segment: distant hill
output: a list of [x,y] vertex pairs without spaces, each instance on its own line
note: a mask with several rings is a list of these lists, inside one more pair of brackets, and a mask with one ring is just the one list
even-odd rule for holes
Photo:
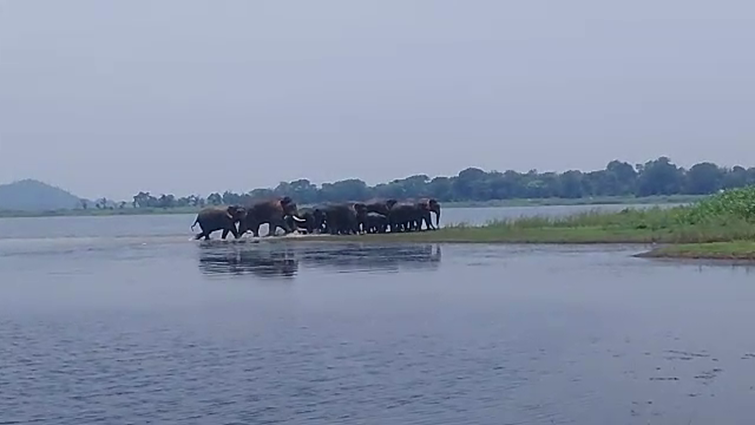
[[31,211],[38,211],[81,208],[81,199],[67,191],[36,180],[29,179],[25,179],[8,184],[0,185],[0,210]]

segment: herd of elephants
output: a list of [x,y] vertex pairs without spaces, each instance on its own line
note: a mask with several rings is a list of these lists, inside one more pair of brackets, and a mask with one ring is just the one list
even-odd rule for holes
[[[438,229],[441,211],[439,202],[433,198],[400,201],[393,199],[355,202],[332,203],[306,208],[298,208],[296,203],[289,195],[279,198],[261,201],[247,206],[235,205],[206,207],[200,211],[191,227],[200,226],[201,232],[195,235],[195,239],[210,240],[210,234],[216,231],[222,231],[222,240],[230,233],[237,239],[251,231],[255,237],[259,237],[259,227],[263,224],[269,224],[269,235],[274,235],[278,227],[282,228],[286,234],[296,231],[312,234],[354,234],[422,231],[424,222],[426,230]],[[432,223],[431,214],[435,214],[435,224]]]

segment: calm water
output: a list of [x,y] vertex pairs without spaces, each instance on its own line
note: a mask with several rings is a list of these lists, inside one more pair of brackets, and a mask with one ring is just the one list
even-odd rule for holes
[[[750,424],[755,391],[755,341],[749,335],[755,318],[755,276],[749,268],[651,261],[630,257],[645,247],[631,246],[548,247],[433,244],[401,245],[189,241],[192,216],[28,219],[0,219],[0,320],[0,423],[87,424],[91,423],[230,424],[386,424]],[[473,210],[466,219],[462,210],[447,210],[443,218],[484,221],[499,210]]]

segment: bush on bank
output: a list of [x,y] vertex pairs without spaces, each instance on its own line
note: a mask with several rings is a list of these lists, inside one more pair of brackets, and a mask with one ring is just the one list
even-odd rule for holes
[[747,186],[742,188],[728,190],[711,196],[698,201],[691,206],[684,209],[683,220],[690,224],[715,223],[723,224],[728,221],[741,221],[752,224],[755,220],[755,186]]
[[[698,201],[689,205],[670,207],[654,207],[643,209],[624,209],[618,212],[602,212],[595,210],[563,217],[526,217],[488,222],[480,228],[503,240],[540,242],[548,241],[559,242],[649,242],[692,243],[755,239],[755,185],[742,188],[728,190]],[[450,231],[463,229],[471,230],[468,225],[451,226]]]

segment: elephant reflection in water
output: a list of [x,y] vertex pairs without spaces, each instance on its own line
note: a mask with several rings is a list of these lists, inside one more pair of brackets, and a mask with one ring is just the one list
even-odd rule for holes
[[217,247],[211,247],[201,251],[199,261],[199,267],[203,273],[221,275],[225,274],[236,275],[245,275],[250,274],[265,278],[287,278],[294,277],[298,272],[299,261],[292,250],[284,248],[264,249],[251,249],[247,248],[237,249],[224,249]]
[[408,244],[390,245],[381,245],[354,243],[335,246],[324,246],[308,249],[300,254],[300,258],[305,266],[334,268],[340,271],[366,271],[373,270],[398,271],[402,268],[414,268],[432,270],[438,269],[442,255],[440,245],[426,244],[412,245]]

